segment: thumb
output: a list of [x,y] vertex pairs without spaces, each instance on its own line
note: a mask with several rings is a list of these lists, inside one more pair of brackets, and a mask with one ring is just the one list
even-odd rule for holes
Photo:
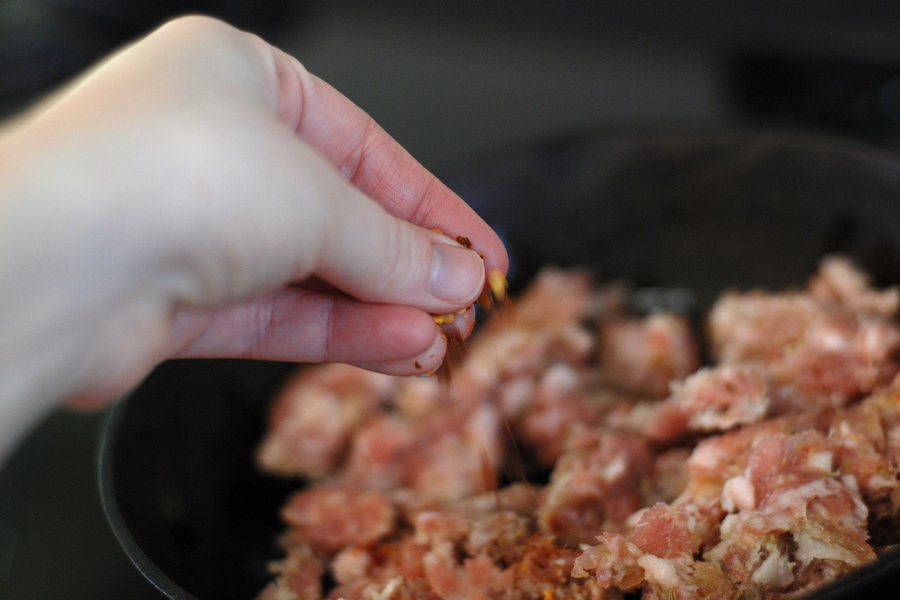
[[327,204],[321,239],[321,250],[315,274],[360,300],[375,303],[398,304],[417,307],[433,313],[444,313],[459,310],[473,303],[481,292],[485,281],[484,262],[478,254],[438,232],[423,228],[391,215],[379,204],[362,193],[343,178],[339,178],[338,189]]

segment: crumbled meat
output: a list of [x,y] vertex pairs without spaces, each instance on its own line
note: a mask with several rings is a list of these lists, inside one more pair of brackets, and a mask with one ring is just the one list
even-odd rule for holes
[[357,491],[342,486],[314,486],[299,491],[291,496],[282,511],[282,517],[296,535],[303,539],[310,547],[321,555],[332,554],[350,545],[370,546],[394,530],[395,510],[393,505],[382,493],[372,490]]
[[602,371],[611,385],[620,387],[635,395],[661,398],[666,396],[673,381],[686,377],[700,367],[700,356],[698,344],[687,319],[680,315],[656,313],[642,318],[618,318],[602,320],[599,333],[600,361]]
[[367,415],[380,406],[395,388],[395,379],[339,363],[315,369],[300,370],[287,384],[273,403],[267,435],[259,446],[257,456],[258,462],[267,472],[313,478],[324,477],[339,466],[357,429],[365,420]]
[[323,591],[323,576],[325,572],[325,566],[323,560],[315,556],[309,547],[303,544],[289,546],[285,557],[279,561],[270,565],[270,571],[276,578],[259,595],[259,600],[279,600],[299,598],[321,598]]
[[845,285],[824,283],[835,279],[835,263],[826,261],[822,273],[810,284],[815,292],[790,292],[767,294],[759,291],[743,294],[733,292],[724,295],[712,310],[709,321],[710,338],[716,360],[726,364],[751,363],[771,386],[773,414],[808,411],[812,408],[842,407],[889,383],[898,371],[896,356],[900,348],[900,327],[895,319],[897,290],[882,292]]
[[[546,269],[517,300],[496,315],[468,342],[468,353],[446,384],[435,378],[400,380],[338,365],[302,369],[273,402],[270,425],[256,457],[265,471],[305,482],[284,504],[284,558],[272,564],[273,582],[259,594],[259,600],[527,600],[788,599],[812,591],[869,561],[900,542],[900,324],[900,291],[875,289],[864,274],[843,257],[828,257],[803,290],[724,292],[708,315],[705,340],[694,334],[686,317],[670,313],[632,314],[623,283],[596,288],[586,272]],[[702,362],[701,347],[710,348],[710,362]]]
[[766,380],[750,365],[725,365],[700,369],[672,385],[672,393],[666,400],[657,404],[653,416],[645,426],[644,433],[648,438],[658,442],[669,442],[677,440],[688,434],[703,434],[730,430],[736,426],[749,424],[763,419],[768,412],[770,401],[769,389]]
[[606,432],[594,447],[570,451],[561,457],[554,468],[547,492],[547,498],[537,512],[541,528],[557,537],[563,544],[575,547],[583,543],[591,543],[603,531],[618,530],[623,526],[626,518],[641,507],[640,493],[644,479],[653,471],[653,457],[645,441],[635,434]]

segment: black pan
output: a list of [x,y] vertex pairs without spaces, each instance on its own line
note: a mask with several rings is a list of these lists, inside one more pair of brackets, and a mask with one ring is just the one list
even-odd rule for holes
[[[689,289],[701,314],[724,288],[760,286],[773,289],[802,285],[825,253],[842,252],[852,257],[882,285],[900,283],[900,163],[896,157],[856,144],[785,133],[607,134],[561,139],[502,157],[445,177],[445,181],[475,207],[506,239],[513,261],[511,283],[519,287],[545,263],[593,268],[601,278],[626,276],[638,285]],[[253,449],[261,434],[266,404],[294,364],[213,360],[169,362],[160,367],[112,412],[100,451],[101,493],[110,524],[132,562],[162,594],[176,600],[249,600],[266,584],[266,562],[279,554],[273,541],[281,527],[277,515],[283,499],[297,485],[265,477],[252,466]],[[814,596],[819,599],[891,597],[900,574],[900,554],[894,552]]]

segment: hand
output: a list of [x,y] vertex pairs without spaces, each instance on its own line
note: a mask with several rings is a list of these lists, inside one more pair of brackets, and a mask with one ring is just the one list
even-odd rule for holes
[[[415,375],[437,368],[446,346],[429,314],[456,311],[472,303],[483,286],[485,267],[507,270],[507,257],[499,239],[465,203],[430,174],[357,107],[288,56],[255,37],[211,19],[192,17],[174,21],[123,51],[7,127],[0,135],[0,400],[0,409],[22,421],[63,396],[108,400],[129,389],[166,357],[247,357],[278,360],[347,362],[386,373]],[[477,254],[452,241],[459,235],[469,238]]]

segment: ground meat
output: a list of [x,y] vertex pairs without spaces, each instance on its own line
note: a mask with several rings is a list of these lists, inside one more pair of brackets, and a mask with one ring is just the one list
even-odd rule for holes
[[[864,274],[842,257],[828,257],[804,289],[775,293],[758,290],[724,292],[709,314],[701,341],[683,315],[669,313],[633,314],[625,284],[595,287],[587,272],[547,269],[509,308],[493,316],[468,343],[468,356],[453,369],[452,380],[386,378],[342,365],[301,370],[277,398],[257,459],[265,471],[306,482],[284,505],[284,558],[272,565],[273,580],[259,600],[290,598],[348,600],[556,600],[796,598],[866,563],[900,542],[900,327],[897,322],[900,292],[873,288]],[[705,362],[699,348],[710,348]]]
[[701,369],[681,380],[672,384],[672,393],[666,400],[657,404],[653,415],[644,428],[644,436],[658,442],[669,442],[676,441],[688,435],[727,431],[735,427],[760,421],[767,415],[770,403],[770,390],[764,377],[751,365],[735,365],[726,364]]
[[640,508],[642,483],[653,472],[653,457],[645,441],[637,435],[610,431],[604,433],[593,447],[570,451],[561,457],[554,468],[548,488],[546,501],[536,511],[542,530],[552,533],[562,544],[575,547],[583,543],[592,543],[602,532],[621,529],[630,515]]
[[341,364],[333,364],[314,369],[300,370],[287,384],[273,403],[266,436],[259,446],[257,457],[259,463],[267,472],[316,478],[324,477],[339,466],[357,429],[364,421],[367,415],[385,401],[394,390],[397,382],[392,378]]
[[827,302],[839,303],[857,312],[872,314],[888,318],[896,317],[900,308],[900,288],[893,287],[883,290],[874,288],[865,273],[856,268],[848,258],[836,255],[826,257],[820,265],[818,273],[809,280],[808,287],[810,294]]
[[401,487],[417,491],[421,496],[436,500],[452,500],[483,491],[496,485],[494,474],[500,459],[501,423],[494,407],[486,404],[474,406],[469,410],[436,411],[423,420],[406,419],[396,414],[386,414],[373,418],[361,428],[353,442],[341,479],[354,485],[385,490]]
[[680,315],[656,313],[642,318],[619,318],[602,320],[599,333],[600,363],[603,374],[611,385],[620,387],[633,395],[660,398],[667,396],[671,382],[686,377],[700,367],[700,354],[699,347],[688,320]]
[[851,269],[844,259],[831,258],[825,261],[818,276],[811,281],[807,291],[770,294],[759,291],[743,294],[733,292],[724,295],[712,310],[709,321],[710,339],[715,358],[722,364],[751,363],[771,385],[772,414],[809,411],[813,408],[840,407],[857,400],[891,381],[898,371],[895,358],[900,348],[900,329],[896,321],[898,290],[878,291],[865,287],[865,277]]
[[348,487],[323,485],[310,487],[299,491],[290,498],[282,511],[282,517],[295,535],[304,540],[305,544],[320,555],[331,555],[348,546],[370,546],[394,530],[395,512],[393,504],[380,492],[369,489],[358,492]]
[[278,600],[300,598],[321,598],[323,591],[323,575],[325,571],[323,560],[315,556],[309,547],[304,544],[291,544],[288,549],[285,557],[276,563],[270,565],[270,571],[277,578],[260,593],[259,600]]

